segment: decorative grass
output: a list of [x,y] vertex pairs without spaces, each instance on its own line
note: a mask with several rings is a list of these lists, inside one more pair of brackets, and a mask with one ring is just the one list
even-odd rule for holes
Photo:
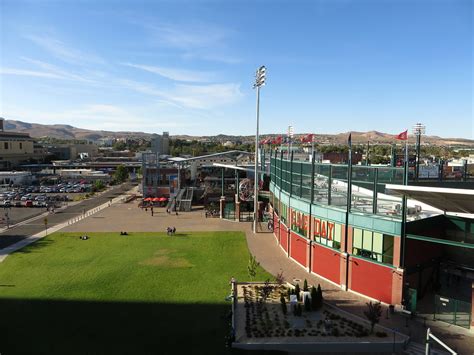
[[[207,233],[177,234],[171,237],[163,233],[131,233],[127,236],[121,236],[116,233],[91,233],[88,240],[80,240],[78,233],[58,233],[37,242],[8,257],[0,266],[0,352],[7,354],[17,353],[80,354],[146,354],[150,353],[217,354],[225,353],[225,337],[228,331],[230,304],[224,300],[230,292],[229,280],[232,276],[239,280],[247,280],[247,266],[249,255],[244,234],[239,232],[214,232]],[[272,277],[259,267],[256,280],[264,280]]]

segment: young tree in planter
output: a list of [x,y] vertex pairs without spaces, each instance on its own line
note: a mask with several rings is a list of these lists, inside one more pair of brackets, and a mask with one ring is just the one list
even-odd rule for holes
[[279,272],[275,278],[275,282],[279,285],[277,286],[282,286],[285,281],[285,279],[283,275],[283,271]]
[[299,316],[302,316],[302,308],[300,303],[299,302],[296,306],[296,312],[297,314],[295,315]]
[[320,285],[319,283],[317,288],[318,298],[318,306],[320,309],[323,305],[323,297],[322,290]]
[[309,291],[308,286],[307,280],[306,279],[304,280],[303,291],[307,292],[305,291]]
[[368,307],[367,311],[364,311],[364,314],[371,324],[371,333],[373,333],[374,328],[375,324],[379,323],[382,313],[382,309],[381,304],[380,302],[374,303],[373,304],[371,300],[370,302],[366,303],[367,307]]
[[297,300],[300,301],[300,288],[299,283],[297,283],[294,290],[295,290],[295,293],[297,297]]
[[284,296],[282,292],[280,298],[280,299],[282,311],[285,316],[287,313],[287,309],[285,296]]
[[257,273],[257,270],[260,264],[253,255],[250,255],[249,259],[248,268],[248,274],[252,281],[253,281]]
[[310,312],[312,310],[311,306],[311,302],[309,298],[310,297],[306,297],[304,300],[304,307],[305,311]]
[[270,284],[270,280],[268,278],[265,282],[264,286],[261,289],[261,293],[262,301],[265,302],[270,295],[273,290],[273,286]]
[[313,286],[312,285],[310,293],[311,297],[311,305],[313,310],[315,310],[319,309],[318,306],[318,294],[317,289]]

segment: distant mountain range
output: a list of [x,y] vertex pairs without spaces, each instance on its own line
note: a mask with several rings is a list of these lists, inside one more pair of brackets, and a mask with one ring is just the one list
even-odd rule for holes
[[[95,141],[101,138],[123,138],[127,137],[132,138],[149,138],[152,134],[140,132],[121,131],[117,132],[97,130],[92,130],[84,129],[62,124],[48,125],[11,120],[5,120],[4,125],[5,131],[11,131],[27,133],[34,138],[48,137],[52,137],[60,139],[83,139]],[[346,144],[349,133],[352,133],[352,143],[365,143],[369,141],[372,143],[385,143],[394,142],[394,135],[377,131],[361,132],[352,131],[338,134],[318,134],[314,137],[316,142],[330,144]],[[203,136],[175,135],[170,137],[177,139],[192,140],[203,140],[224,142],[229,141],[234,142],[238,141],[245,142],[252,142],[254,136],[236,136],[219,134],[215,136]],[[474,140],[461,138],[444,138],[437,136],[423,136],[423,143],[427,143],[435,145],[445,145],[474,146]],[[269,135],[265,134],[260,137],[264,139],[272,136],[277,137],[282,133]],[[415,139],[413,135],[409,135],[409,141],[412,143]],[[297,139],[305,134],[295,135],[295,139]]]

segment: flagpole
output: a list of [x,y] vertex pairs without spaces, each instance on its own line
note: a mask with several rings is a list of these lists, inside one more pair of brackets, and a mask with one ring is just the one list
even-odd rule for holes
[[407,185],[408,183],[408,134],[407,136],[405,148],[405,158],[406,166],[406,170],[405,174],[406,174],[405,178],[406,182],[405,184]]

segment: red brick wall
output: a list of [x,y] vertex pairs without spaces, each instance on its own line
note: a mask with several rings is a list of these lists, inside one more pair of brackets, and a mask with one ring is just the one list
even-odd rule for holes
[[340,253],[335,250],[321,246],[316,243],[312,244],[312,264],[311,268],[313,272],[317,274],[338,284],[340,284]]
[[280,236],[279,234],[280,232],[280,228],[278,216],[275,214],[274,213],[273,221],[274,229],[273,233],[279,243]]
[[288,252],[288,230],[286,226],[281,222],[280,223],[280,244],[286,252],[287,250]]
[[291,231],[290,234],[290,256],[295,260],[302,265],[306,267],[308,266],[307,253],[308,244],[308,240],[302,237]]
[[349,273],[350,281],[350,288],[354,291],[383,302],[390,304],[392,303],[392,287],[393,269],[391,268],[357,258],[352,257],[350,260]]

